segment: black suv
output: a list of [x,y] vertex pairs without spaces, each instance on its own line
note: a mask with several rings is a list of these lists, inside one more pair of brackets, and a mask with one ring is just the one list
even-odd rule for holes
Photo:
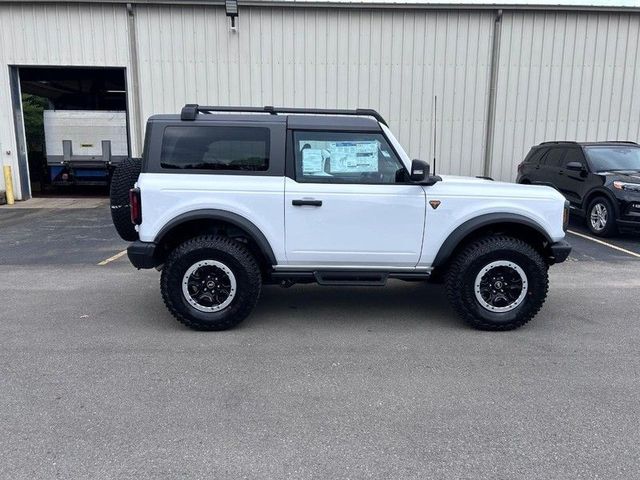
[[600,236],[610,236],[620,229],[640,229],[640,145],[632,142],[602,142],[584,143],[561,141],[559,142],[545,142],[532,148],[525,159],[518,167],[517,183],[526,184],[536,184],[552,186],[561,192],[569,201],[572,211],[586,218],[586,223],[591,232]]

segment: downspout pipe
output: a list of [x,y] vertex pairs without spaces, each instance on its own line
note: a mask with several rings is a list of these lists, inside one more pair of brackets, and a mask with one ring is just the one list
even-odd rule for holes
[[498,76],[498,71],[500,56],[500,48],[503,10],[499,9],[496,13],[494,23],[492,45],[488,103],[485,134],[484,165],[484,169],[483,173],[485,177],[491,177],[492,169],[493,144],[494,140],[495,122],[496,99]]
[[127,92],[132,96],[128,98],[128,102],[133,108],[133,122],[135,126],[134,132],[135,136],[135,145],[132,149],[131,156],[141,156],[143,143],[142,138],[142,132],[144,127],[141,120],[142,103],[139,84],[139,65],[137,43],[137,38],[135,12],[133,5],[127,2],[128,32],[129,51],[131,74],[131,92]]

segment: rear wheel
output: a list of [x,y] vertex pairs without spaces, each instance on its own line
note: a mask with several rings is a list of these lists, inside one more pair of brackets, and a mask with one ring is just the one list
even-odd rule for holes
[[505,236],[485,237],[472,243],[463,249],[454,260],[447,273],[445,281],[448,298],[456,312],[468,323],[476,328],[487,330],[511,330],[523,325],[536,315],[545,301],[548,288],[548,278],[547,265],[540,253],[528,244],[518,239]]
[[165,304],[177,320],[189,327],[198,330],[224,330],[234,327],[247,317],[256,305],[261,289],[262,280],[260,270],[254,257],[244,245],[227,237],[207,235],[189,240],[177,247],[169,256],[164,266],[161,278],[161,291]]
[[589,205],[586,220],[587,226],[592,233],[598,236],[607,237],[615,234],[616,230],[616,218],[613,206],[607,198],[603,197],[596,197]]

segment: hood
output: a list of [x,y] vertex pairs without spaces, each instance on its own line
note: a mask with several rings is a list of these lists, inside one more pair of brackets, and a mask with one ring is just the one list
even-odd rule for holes
[[[473,183],[473,184],[489,182],[496,183],[492,180],[484,178],[476,177],[460,176],[454,175],[437,175],[441,177],[444,182],[467,183]],[[499,184],[503,182],[498,182]]]
[[525,185],[507,182],[494,181],[483,178],[448,175],[440,175],[443,181],[435,183],[431,188],[431,194],[443,194],[465,196],[469,195],[491,197],[542,199],[551,199],[564,202],[565,198],[555,189],[549,186],[537,185]]

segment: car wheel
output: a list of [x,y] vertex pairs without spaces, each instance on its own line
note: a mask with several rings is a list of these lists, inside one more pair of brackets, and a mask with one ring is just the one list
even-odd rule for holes
[[445,278],[445,286],[450,303],[461,318],[475,328],[486,330],[511,330],[522,326],[535,316],[545,301],[548,289],[548,267],[540,253],[522,240],[505,236],[489,236],[476,241],[468,245],[454,258]]
[[607,198],[603,197],[596,197],[589,205],[587,212],[586,222],[589,229],[594,235],[605,237],[615,234],[616,230],[616,218],[613,206]]
[[163,268],[161,279],[161,293],[167,307],[178,321],[192,329],[213,331],[225,330],[236,326],[249,315],[255,306],[260,294],[262,281],[260,269],[252,253],[242,244],[227,237],[208,235],[194,238],[183,243],[170,254]]

